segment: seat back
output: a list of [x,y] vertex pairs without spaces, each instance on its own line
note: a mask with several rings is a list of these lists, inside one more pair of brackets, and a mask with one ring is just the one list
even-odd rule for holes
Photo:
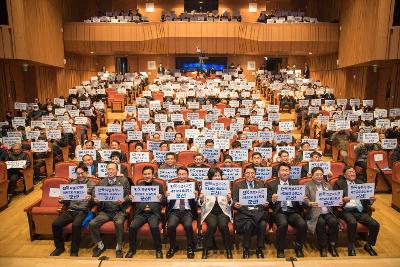
[[298,180],[298,184],[300,185],[304,185],[309,182],[312,181],[312,178],[306,177],[304,178],[302,178]]
[[49,195],[51,187],[52,188],[59,188],[61,184],[66,184],[70,183],[68,179],[61,177],[53,177],[51,178],[46,179],[43,181],[42,194],[42,198],[40,206],[43,207],[55,207],[60,206],[59,202],[57,197],[50,197]]
[[392,180],[396,181],[400,183],[400,162],[395,162],[392,169],[393,170],[392,173]]
[[376,169],[378,165],[380,169],[387,168],[389,165],[388,159],[388,155],[386,151],[382,150],[377,150],[375,151],[369,151],[367,157],[367,168],[370,169]]
[[74,162],[60,162],[55,164],[55,176],[58,177],[69,178],[69,167],[71,166],[75,167],[78,165]]
[[139,163],[131,164],[132,166],[132,171],[133,183],[136,184],[137,184],[138,181],[142,179],[142,171],[145,166],[151,166],[154,168],[154,172],[157,172],[158,170],[158,166],[156,163],[146,162],[143,162]]
[[225,128],[226,129],[231,123],[231,119],[226,117],[222,117],[217,120],[218,122],[219,123],[223,123]]
[[115,140],[121,143],[125,143],[127,138],[127,135],[123,133],[114,133],[110,135],[110,142]]
[[180,133],[185,137],[185,131],[186,129],[190,129],[190,126],[188,125],[179,125],[176,127],[176,131]]
[[333,175],[332,178],[337,178],[341,175],[342,175],[344,170],[346,166],[345,163],[341,162],[332,162],[331,165],[331,171]]
[[182,151],[178,153],[177,161],[178,163],[186,166],[194,162],[193,156],[198,153],[195,151]]
[[358,143],[356,142],[349,142],[348,145],[348,157],[355,160],[356,159],[356,155],[355,148],[357,144],[358,146]]
[[7,166],[5,162],[0,162],[0,182],[5,181],[9,180],[8,179]]

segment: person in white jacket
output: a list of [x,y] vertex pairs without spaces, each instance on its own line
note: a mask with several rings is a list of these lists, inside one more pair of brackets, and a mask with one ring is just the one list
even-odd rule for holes
[[[199,204],[201,207],[201,224],[205,221],[207,225],[207,229],[205,235],[205,243],[203,252],[202,259],[207,259],[208,255],[208,250],[212,247],[213,243],[213,238],[215,233],[218,228],[222,236],[224,244],[226,251],[226,257],[232,260],[231,239],[228,226],[229,222],[233,222],[231,205],[232,201],[231,193],[230,192],[225,196],[206,196],[202,192],[199,197]],[[222,170],[218,168],[210,168],[207,175],[209,180],[221,180],[223,175]]]

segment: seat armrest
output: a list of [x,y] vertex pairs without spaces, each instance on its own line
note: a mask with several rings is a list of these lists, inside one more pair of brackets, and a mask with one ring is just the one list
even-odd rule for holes
[[41,203],[42,199],[40,199],[36,201],[35,202],[28,206],[24,209],[25,212],[29,212],[31,211],[33,207],[39,207]]

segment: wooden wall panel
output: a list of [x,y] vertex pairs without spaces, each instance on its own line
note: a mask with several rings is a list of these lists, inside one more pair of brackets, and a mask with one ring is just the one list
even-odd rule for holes
[[62,4],[61,0],[44,0],[40,1],[18,0],[9,1],[9,19],[13,34],[14,43],[15,59],[22,59],[29,60],[53,66],[63,66],[64,55],[64,51],[62,27]]
[[[156,54],[165,53],[170,54],[195,53],[196,46],[200,45],[201,49],[210,53],[227,54],[253,54],[306,55],[310,50],[315,54],[325,54],[336,53],[338,48],[338,25],[326,23],[312,24],[291,24],[269,25],[253,23],[238,23],[222,22],[218,23],[208,22],[193,22],[189,23],[165,22],[166,23],[132,24],[66,23],[65,45],[66,51],[74,53],[89,54],[90,51],[94,51],[98,54],[134,54],[139,53]],[[210,43],[209,39],[214,39]]]
[[388,60],[389,59],[400,59],[400,27],[393,27],[390,34],[389,54]]
[[11,29],[9,26],[5,26],[1,25],[0,28],[0,58],[12,59],[14,58],[13,43],[13,38],[11,33]]

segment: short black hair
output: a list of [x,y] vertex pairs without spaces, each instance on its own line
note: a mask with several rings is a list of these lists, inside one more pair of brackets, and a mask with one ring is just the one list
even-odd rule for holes
[[144,166],[142,170],[142,174],[145,172],[143,171],[150,170],[151,170],[153,175],[155,171],[154,172],[154,167],[149,165],[146,166]]
[[278,172],[279,172],[281,167],[288,167],[290,171],[291,169],[291,165],[285,162],[281,162],[277,167]]
[[317,170],[324,172],[324,170],[320,167],[315,167],[313,168],[312,168],[311,172],[312,176],[316,171],[319,171]]
[[222,178],[223,172],[220,168],[216,167],[211,167],[213,168],[210,168],[207,174],[208,179],[211,180],[212,180],[212,179],[215,175],[216,173],[220,173],[220,174]]
[[183,170],[187,172],[188,174],[189,172],[188,168],[184,167],[185,166],[181,166],[177,168],[177,173],[181,170]]

